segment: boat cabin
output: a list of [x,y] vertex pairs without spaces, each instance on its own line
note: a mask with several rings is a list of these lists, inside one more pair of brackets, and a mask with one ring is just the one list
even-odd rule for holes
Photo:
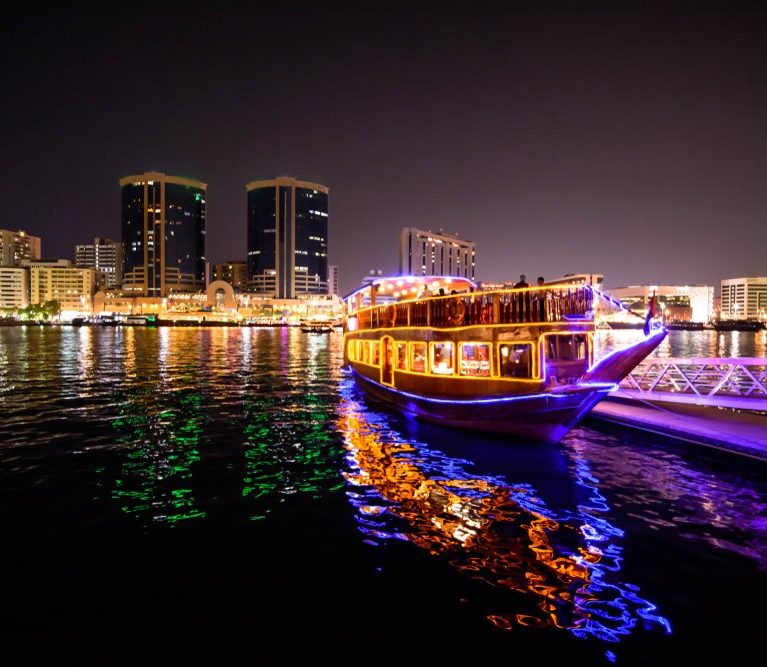
[[575,383],[586,373],[593,360],[593,331],[592,292],[588,286],[547,286],[479,292],[471,281],[464,278],[426,277],[379,278],[345,298],[345,358],[357,372],[375,381],[396,389],[441,396],[498,395],[539,391],[541,387]]

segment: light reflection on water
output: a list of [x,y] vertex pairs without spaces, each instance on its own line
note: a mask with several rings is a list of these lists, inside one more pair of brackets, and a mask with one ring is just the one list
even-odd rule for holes
[[[43,563],[68,539],[82,540],[83,557],[107,535],[130,542],[135,531],[147,536],[190,534],[204,542],[212,529],[235,536],[258,557],[265,534],[279,534],[299,562],[313,558],[305,543],[290,537],[301,527],[314,526],[341,569],[354,569],[362,590],[375,583],[361,574],[380,562],[382,578],[397,559],[420,572],[457,599],[470,581],[470,602],[455,602],[495,636],[517,637],[522,633],[586,637],[624,650],[635,638],[691,642],[694,630],[716,627],[721,604],[756,611],[761,603],[748,593],[767,583],[767,485],[757,469],[744,471],[729,459],[706,458],[633,432],[607,433],[585,427],[574,430],[559,446],[522,446],[413,422],[365,400],[341,370],[341,335],[306,335],[294,329],[180,329],[0,327],[0,540],[11,545],[0,564]],[[689,347],[695,338],[707,341],[712,332],[672,332],[666,350],[676,356],[680,339],[693,354],[708,355],[708,342]],[[378,589],[382,599],[359,601],[364,610],[387,604],[385,586]],[[259,561],[264,586],[279,564]],[[253,575],[244,568],[231,573],[234,581]],[[615,342],[637,332],[607,332]],[[728,585],[732,571],[740,576],[738,588]]]
[[753,560],[759,568],[767,572],[767,498],[758,490],[737,475],[724,475],[719,472],[692,467],[680,454],[658,446],[636,447],[621,441],[620,437],[584,428],[577,428],[569,434],[562,443],[572,462],[572,470],[577,473],[582,461],[588,461],[593,475],[587,478],[596,495],[608,494],[612,508],[654,530],[668,530],[680,540],[707,544],[718,549],[732,552]]
[[358,513],[359,528],[368,543],[376,546],[390,540],[405,540],[447,561],[460,572],[510,592],[506,607],[486,615],[497,627],[508,630],[516,626],[562,628],[581,638],[591,637],[614,643],[632,631],[641,619],[645,628],[671,632],[669,621],[655,613],[655,605],[641,597],[637,585],[621,581],[622,531],[609,522],[609,509],[585,458],[578,457],[575,468],[576,483],[589,490],[588,501],[574,510],[552,510],[529,482],[508,483],[503,477],[470,473],[471,461],[452,458],[413,439],[406,439],[389,425],[385,415],[370,411],[350,383],[343,388],[339,424],[347,449],[349,496]]

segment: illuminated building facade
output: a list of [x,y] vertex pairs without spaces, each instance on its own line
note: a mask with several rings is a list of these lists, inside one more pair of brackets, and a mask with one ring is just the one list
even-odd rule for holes
[[338,265],[332,265],[328,267],[328,294],[333,295],[340,295],[339,288],[339,269]]
[[399,271],[401,275],[433,275],[466,277],[473,280],[475,276],[475,243],[461,239],[456,235],[445,233],[442,229],[437,233],[412,227],[404,227],[400,235],[400,248]]
[[750,319],[767,320],[767,277],[745,277],[741,278],[726,279],[721,281],[721,298],[720,307],[722,319],[737,319],[741,320]]
[[25,231],[21,230],[16,231],[0,229],[0,266],[11,267],[16,267],[20,266],[22,261],[27,260],[39,260],[41,256],[41,238],[27,234]]
[[272,180],[253,181],[247,184],[247,266],[249,291],[259,294],[269,295],[283,299],[292,299],[301,295],[328,294],[327,242],[328,236],[328,205],[329,189],[325,186],[288,177],[280,177]]
[[14,309],[25,308],[29,303],[29,273],[26,268],[18,267],[0,267],[0,309]]
[[[604,284],[604,274],[597,274],[574,273],[572,274],[566,274],[561,277],[553,279],[547,279],[544,277],[545,285],[566,286],[570,285],[575,286],[586,285],[590,285],[601,291]],[[530,284],[534,286],[537,276],[528,276]]]
[[[710,286],[694,286],[643,285],[616,288],[606,290],[607,294],[620,302],[628,308],[642,316],[646,315],[650,299],[656,293],[659,309],[659,314],[663,314],[666,320],[671,321],[708,323],[713,317],[713,298],[714,288]],[[628,314],[621,312],[617,316],[624,319]]]
[[47,261],[25,262],[30,271],[30,304],[42,304],[48,301],[55,300],[60,303],[62,311],[91,311],[92,301],[96,286],[96,271],[93,269],[73,266],[70,260],[61,259],[54,261]]
[[80,244],[75,246],[75,264],[79,267],[93,268],[103,276],[103,285],[108,288],[114,288],[122,284],[123,248],[121,242],[106,238],[95,237],[93,244]]
[[230,284],[236,290],[241,291],[245,291],[247,286],[247,267],[245,261],[229,261],[229,262],[214,264],[213,280],[222,280]]
[[196,291],[205,287],[206,245],[206,184],[199,181],[153,172],[124,177],[120,182],[122,197],[122,239],[124,250],[123,290],[129,293],[151,297],[163,297],[175,291]]

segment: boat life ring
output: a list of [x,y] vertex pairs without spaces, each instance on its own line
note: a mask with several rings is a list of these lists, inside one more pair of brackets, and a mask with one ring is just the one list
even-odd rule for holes
[[460,324],[463,320],[465,313],[465,305],[462,299],[458,298],[454,298],[449,301],[447,308],[447,317],[449,324],[454,326]]

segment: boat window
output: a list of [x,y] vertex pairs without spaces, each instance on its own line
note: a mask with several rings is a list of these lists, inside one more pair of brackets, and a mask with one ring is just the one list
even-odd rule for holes
[[439,342],[431,344],[432,355],[431,358],[431,372],[435,374],[453,374],[453,342]]
[[587,342],[587,336],[584,334],[576,334],[574,337],[576,357],[578,359],[585,359],[588,353]]
[[371,347],[371,364],[376,366],[380,365],[380,359],[379,355],[380,351],[380,346],[378,341],[373,341],[370,343]]
[[349,341],[348,350],[349,359],[352,361],[357,361],[357,350],[356,341]]
[[486,377],[490,375],[490,344],[463,343],[461,347],[460,374],[464,376],[475,376]]
[[411,356],[410,369],[411,371],[423,373],[426,369],[426,356],[427,350],[426,343],[422,342],[411,343]]
[[569,361],[585,359],[587,356],[587,344],[585,334],[568,335],[552,335],[546,336],[547,344],[547,355],[549,359],[554,360]]
[[397,369],[402,370],[407,370],[407,342],[401,342],[396,344],[396,365]]
[[500,375],[503,377],[509,377],[528,378],[532,376],[531,357],[531,344],[527,343],[525,344],[503,344],[499,345],[499,353]]
[[366,364],[370,364],[370,347],[368,341],[362,341],[362,357],[361,361]]

